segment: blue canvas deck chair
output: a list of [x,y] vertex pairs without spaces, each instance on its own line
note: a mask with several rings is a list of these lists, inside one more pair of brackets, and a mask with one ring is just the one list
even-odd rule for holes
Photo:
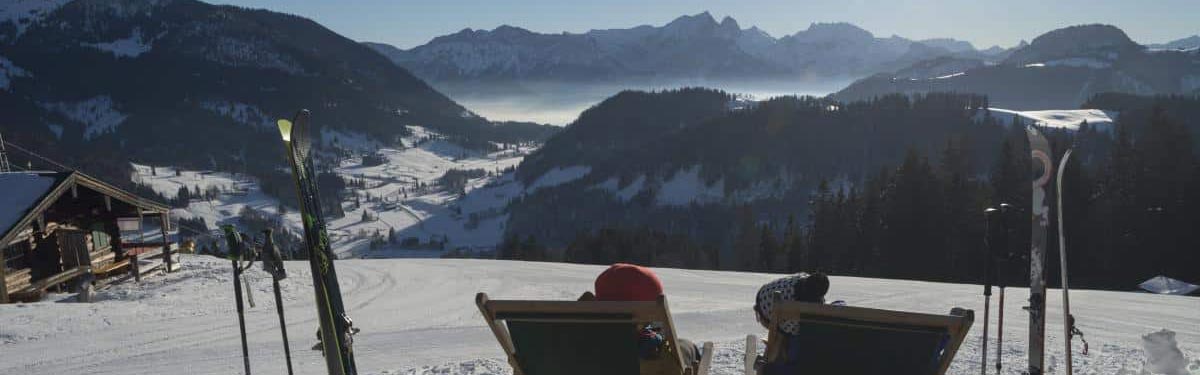
[[[747,375],[770,375],[835,374],[851,375],[884,374],[944,375],[973,322],[973,311],[956,308],[947,315],[928,314],[802,302],[784,301],[777,295],[771,317],[765,356],[757,357],[757,350],[747,350],[747,361],[755,364],[746,366]],[[777,324],[790,321],[798,324],[797,335],[782,333]],[[757,340],[748,337],[748,349]]]
[[[490,300],[484,292],[476,295],[476,304],[504,351],[515,375],[706,375],[711,362],[713,344],[705,343],[700,363],[694,370],[685,365],[684,358],[680,353],[675,328],[664,297],[651,302],[504,300]],[[659,327],[664,339],[660,354],[654,358],[644,359],[639,355],[638,334],[641,328],[649,324]]]

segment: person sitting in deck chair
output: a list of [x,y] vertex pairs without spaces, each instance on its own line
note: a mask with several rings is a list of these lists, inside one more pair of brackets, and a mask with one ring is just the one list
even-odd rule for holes
[[[663,292],[663,287],[661,282],[654,272],[647,268],[635,265],[619,263],[611,266],[600,274],[594,282],[595,290],[594,298],[586,294],[584,298],[593,298],[599,301],[655,301]],[[662,353],[664,338],[657,328],[648,325],[642,329],[637,338],[640,355],[642,359],[655,359]],[[679,350],[683,357],[686,365],[694,371],[699,364],[702,357],[700,350],[692,341],[681,338],[676,339],[680,346]]]
[[[829,278],[822,273],[809,274],[804,272],[777,279],[762,286],[758,291],[754,308],[757,320],[764,328],[770,329],[770,319],[774,302],[774,295],[779,292],[784,301],[794,301],[820,303],[825,303],[825,296],[830,286]],[[785,360],[774,363],[762,369],[762,374],[774,374],[797,373],[797,369],[801,369],[801,364],[792,359],[798,357],[794,352],[801,349],[796,345],[790,345],[792,340],[784,340],[786,344],[783,351]],[[795,337],[799,332],[799,324],[789,321],[779,324],[779,328],[786,337]]]

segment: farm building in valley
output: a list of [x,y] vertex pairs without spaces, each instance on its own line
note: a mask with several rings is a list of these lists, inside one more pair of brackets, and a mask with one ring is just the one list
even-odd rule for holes
[[128,277],[140,279],[141,275],[160,269],[173,270],[172,247],[168,238],[169,219],[167,206],[132,194],[79,172],[13,172],[0,174],[0,296],[0,303],[40,300],[46,291],[67,288],[80,294],[81,299],[89,299],[93,282],[102,282],[117,277]]

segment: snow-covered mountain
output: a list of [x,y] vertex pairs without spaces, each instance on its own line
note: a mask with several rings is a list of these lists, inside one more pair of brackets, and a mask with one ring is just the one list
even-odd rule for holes
[[940,59],[922,61],[905,68],[859,80],[831,97],[842,101],[869,98],[889,93],[917,93],[935,91],[971,92],[988,95],[992,105],[1022,110],[1076,108],[1093,95],[1106,92],[1118,92],[1142,95],[1187,94],[1200,93],[1200,50],[1147,48],[1133,41],[1119,28],[1109,25],[1079,25],[1051,31],[1003,54],[1008,55],[996,64]]
[[969,43],[950,39],[935,39],[919,42],[896,36],[881,38],[849,23],[816,23],[805,30],[777,38],[755,27],[743,28],[734,18],[726,17],[719,21],[707,12],[680,17],[662,26],[644,25],[626,29],[593,30],[583,33],[544,34],[506,25],[489,31],[466,29],[454,34],[438,37],[426,44],[406,51],[378,43],[367,44],[420,77],[436,82],[463,80],[553,80],[586,81],[650,78],[671,79],[708,79],[734,77],[854,77],[883,71],[901,64],[943,55],[977,52]]
[[0,127],[7,139],[102,177],[122,181],[129,161],[263,174],[282,164],[278,147],[261,147],[279,142],[273,120],[289,116],[300,108],[312,109],[314,125],[391,143],[407,133],[406,124],[429,127],[472,147],[487,148],[493,142],[512,142],[548,130],[526,124],[494,124],[457,104],[379,54],[308,19],[270,11],[213,5],[193,0],[97,0],[47,1],[19,0],[0,5],[0,106],[6,116]]

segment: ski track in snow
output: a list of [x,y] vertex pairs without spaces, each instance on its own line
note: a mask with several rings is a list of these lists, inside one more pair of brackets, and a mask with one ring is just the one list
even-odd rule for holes
[[[62,301],[71,295],[55,295],[41,303],[0,305],[0,366],[0,373],[107,374],[152,373],[231,374],[241,373],[241,352],[231,287],[231,263],[214,257],[182,255],[181,272],[113,285],[98,292],[98,302],[87,305]],[[362,374],[511,374],[501,350],[474,306],[474,294],[482,290],[495,299],[572,299],[589,288],[602,266],[485,260],[373,259],[337,262],[347,312],[362,331],[355,339],[356,359]],[[1141,336],[1165,328],[1177,332],[1176,338],[1188,359],[1200,358],[1200,298],[1082,290],[1072,292],[1073,311],[1092,348],[1089,356],[1075,354],[1075,367],[1078,374],[1140,374],[1146,360],[1141,349]],[[741,374],[744,334],[764,335],[751,311],[756,288],[779,275],[729,272],[659,269],[681,337],[716,342],[713,374]],[[950,374],[977,374],[982,315],[981,287],[973,285],[842,277],[833,277],[829,297],[860,306],[945,314],[953,306],[975,309],[977,320],[952,367]],[[324,371],[323,358],[310,348],[315,342],[316,322],[308,264],[301,261],[287,262],[288,277],[282,283],[294,362],[298,374],[318,374]],[[247,274],[257,305],[246,312],[252,368],[255,373],[284,373],[283,353],[268,277],[257,265]],[[1024,288],[1009,288],[1005,307],[1004,374],[1017,374],[1023,368],[1027,317],[1020,307],[1029,294]],[[1062,353],[1059,294],[1051,290],[1048,309],[1048,373],[1061,372]]]

